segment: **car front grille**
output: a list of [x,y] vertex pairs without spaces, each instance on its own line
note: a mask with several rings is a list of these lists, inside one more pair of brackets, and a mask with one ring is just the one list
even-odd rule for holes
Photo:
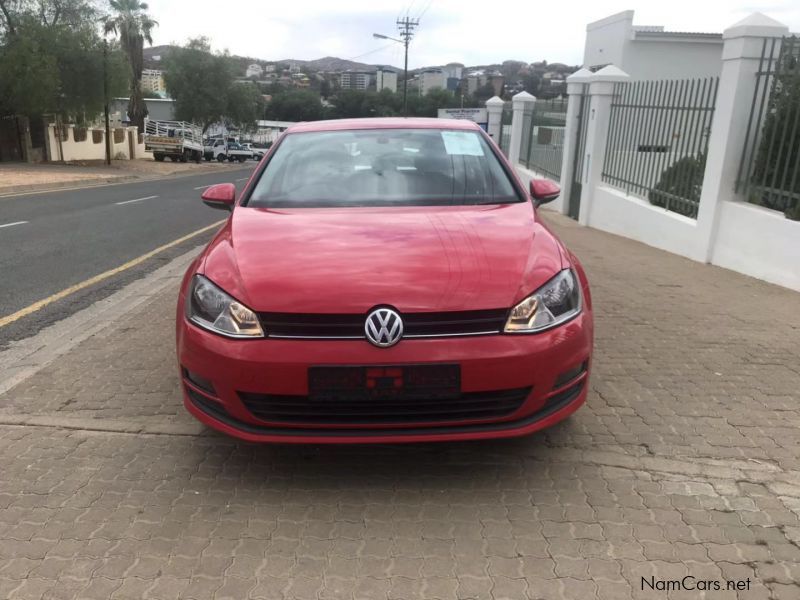
[[492,391],[464,393],[450,399],[413,399],[400,396],[390,398],[372,399],[342,393],[338,398],[313,401],[306,395],[281,395],[238,392],[239,396],[248,411],[256,418],[270,422],[300,424],[390,424],[444,422],[455,422],[505,417],[516,411],[530,394],[532,387]]
[[[365,335],[364,327],[366,319],[366,314],[314,314],[292,313],[260,313],[259,318],[268,337],[279,338],[322,339],[363,339]],[[404,329],[403,338],[440,337],[491,334],[500,332],[505,325],[508,309],[490,309],[490,310],[413,313],[402,314]]]

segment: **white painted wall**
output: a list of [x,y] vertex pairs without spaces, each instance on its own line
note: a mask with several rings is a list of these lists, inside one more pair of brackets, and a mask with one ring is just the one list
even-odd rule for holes
[[734,201],[722,201],[720,205],[719,228],[712,252],[711,263],[783,286],[800,291],[800,222],[786,219],[782,213],[747,203]]
[[[56,126],[51,124],[48,128],[48,147],[50,152],[48,160],[55,161],[105,160],[105,149],[104,130],[100,129],[100,142],[94,143],[93,129],[89,129],[85,140],[79,142],[75,140],[75,125],[67,125],[68,132],[66,138],[60,145],[56,135]],[[111,159],[130,159],[130,149],[129,136],[134,136],[134,158],[149,158],[153,154],[145,152],[143,143],[138,145],[138,132],[136,127],[123,128],[125,132],[122,142],[114,143],[114,128],[111,132],[112,139],[111,150]]]
[[721,37],[717,39],[691,37],[679,34],[668,37],[663,32],[652,35],[636,32],[633,22],[634,11],[628,10],[588,24],[586,34],[583,65],[588,68],[612,64],[623,70],[634,80],[657,79],[670,79],[718,76],[721,70],[723,41]]
[[691,257],[697,243],[697,225],[695,220],[651,205],[648,201],[632,196],[628,196],[622,191],[605,185],[601,185],[596,188],[590,208],[589,221],[591,227],[630,238],[660,249],[684,256]]
[[628,10],[588,24],[586,30],[583,66],[589,68],[610,64],[621,67],[624,57],[626,44],[629,40],[633,21],[634,11]]

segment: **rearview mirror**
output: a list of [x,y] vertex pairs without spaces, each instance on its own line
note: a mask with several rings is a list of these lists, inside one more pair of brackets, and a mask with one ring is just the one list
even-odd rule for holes
[[531,179],[530,184],[530,194],[533,199],[536,206],[550,202],[556,199],[560,194],[560,187],[555,183],[546,179]]
[[203,191],[201,197],[205,205],[213,208],[225,210],[232,210],[235,202],[236,192],[235,184],[229,183],[222,183],[210,187]]

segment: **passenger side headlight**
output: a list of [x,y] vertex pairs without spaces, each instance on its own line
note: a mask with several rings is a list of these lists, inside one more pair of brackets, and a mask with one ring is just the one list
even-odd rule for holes
[[564,269],[540,288],[536,292],[519,303],[512,309],[503,331],[509,333],[529,333],[542,331],[554,327],[567,321],[579,314],[582,308],[582,300],[579,281],[576,275],[572,269]]
[[234,299],[206,278],[200,275],[195,275],[189,288],[187,295],[185,308],[187,318],[194,323],[203,328],[228,337],[241,338],[265,337],[257,316],[253,311]]

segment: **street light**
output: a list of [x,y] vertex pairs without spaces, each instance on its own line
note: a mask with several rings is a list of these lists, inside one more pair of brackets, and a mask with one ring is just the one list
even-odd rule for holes
[[404,39],[399,39],[377,33],[373,33],[373,37],[377,39],[387,39],[404,45],[404,74],[403,95],[404,117],[408,116],[407,96],[408,74],[408,48],[411,35],[404,36]]

